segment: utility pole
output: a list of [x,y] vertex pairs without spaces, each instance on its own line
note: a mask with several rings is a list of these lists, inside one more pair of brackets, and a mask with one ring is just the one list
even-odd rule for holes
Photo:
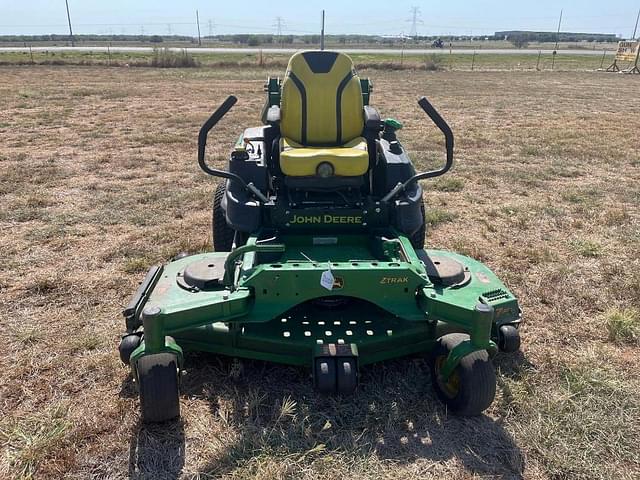
[[276,42],[278,45],[281,41],[282,31],[282,28],[284,24],[283,18],[279,16],[277,16],[275,20],[276,34],[277,41]]
[[638,23],[640,19],[640,10],[639,8],[638,12],[634,29],[634,34],[633,32],[632,40],[634,40],[636,39],[636,35],[638,26]]
[[197,32],[198,30],[198,45],[201,46],[201,36],[200,32],[199,15],[198,10],[196,10]]
[[556,58],[559,42],[559,35],[561,27],[562,18],[563,14],[563,10],[561,9],[558,25],[556,37],[556,41],[553,53],[552,62],[552,70],[554,69],[555,61],[555,56]]
[[72,30],[72,26],[71,22],[69,9],[68,0],[65,0],[68,23],[70,35],[71,44],[72,48],[75,44]]
[[324,45],[325,25],[325,10],[322,10],[322,14],[321,31],[320,46],[320,50],[324,50]]
[[417,40],[417,24],[423,21],[419,19],[420,11],[419,7],[413,6],[411,9],[411,18],[406,21],[411,21],[411,28],[409,36],[414,38],[414,40]]
[[561,27],[562,18],[563,14],[563,10],[561,9],[558,26],[557,30],[556,39],[554,50],[556,50],[558,49],[559,41],[559,35]]

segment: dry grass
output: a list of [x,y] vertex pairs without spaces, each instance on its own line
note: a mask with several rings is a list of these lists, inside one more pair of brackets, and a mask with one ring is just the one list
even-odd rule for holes
[[151,61],[151,66],[161,68],[194,68],[199,66],[199,62],[191,54],[185,50],[181,52],[174,52],[166,48],[159,49],[155,48],[153,52],[153,57]]
[[414,99],[426,93],[457,132],[457,166],[448,179],[425,184],[431,219],[429,244],[472,255],[488,263],[520,297],[525,315],[523,353],[496,357],[500,392],[486,416],[474,419],[452,418],[434,398],[422,360],[412,359],[364,368],[362,389],[354,399],[324,398],[314,394],[304,370],[190,354],[182,394],[183,420],[163,427],[143,428],[138,422],[136,393],[126,369],[118,362],[116,346],[123,323],[119,314],[146,267],[183,251],[203,251],[210,247],[209,208],[214,182],[199,172],[194,159],[198,126],[229,92],[241,99],[218,130],[220,142],[210,141],[211,151],[222,161],[242,126],[257,122],[265,70],[179,70],[29,67],[4,67],[0,87],[0,317],[4,352],[0,361],[0,478],[321,478],[425,478],[630,479],[640,477],[640,358],[637,347],[640,282],[640,167],[638,143],[640,97],[629,95],[640,87],[640,78],[592,73],[485,73],[369,72],[375,82],[374,102],[383,114],[404,120],[403,139],[422,168],[442,159],[439,134],[426,124]]

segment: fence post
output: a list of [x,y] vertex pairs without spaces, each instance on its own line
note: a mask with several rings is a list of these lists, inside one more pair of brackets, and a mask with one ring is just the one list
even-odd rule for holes
[[474,50],[472,58],[471,71],[474,71],[474,67],[476,54],[476,51]]
[[606,53],[606,49],[603,49],[603,54],[601,59],[601,63],[599,68],[601,69],[603,68],[603,64],[605,57]]
[[31,60],[31,64],[34,64],[34,60],[33,56],[32,47],[30,43],[29,47],[29,51]]

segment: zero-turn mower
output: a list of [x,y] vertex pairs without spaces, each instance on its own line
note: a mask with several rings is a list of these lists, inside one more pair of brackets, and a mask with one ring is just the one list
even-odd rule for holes
[[350,394],[357,389],[359,367],[406,355],[426,354],[434,390],[451,411],[461,415],[478,415],[492,403],[497,385],[491,357],[498,349],[509,352],[519,349],[520,309],[516,299],[490,269],[474,259],[448,251],[425,249],[425,209],[420,181],[445,174],[453,164],[454,139],[450,127],[424,96],[417,103],[445,136],[446,163],[439,169],[418,174],[396,134],[403,125],[394,119],[383,120],[371,105],[372,82],[359,78],[348,55],[329,51],[306,51],[292,55],[284,79],[269,78],[266,85],[267,99],[260,126],[245,129],[231,153],[227,171],[210,168],[205,155],[207,135],[238,100],[230,95],[202,126],[198,140],[198,163],[205,173],[223,179],[215,191],[212,218],[214,252],[177,257],[164,265],[151,268],[123,313],[127,328],[119,347],[121,360],[130,365],[139,387],[141,415],[144,422],[164,421],[179,416],[179,382],[184,350],[194,350],[310,368],[316,390],[330,394]]

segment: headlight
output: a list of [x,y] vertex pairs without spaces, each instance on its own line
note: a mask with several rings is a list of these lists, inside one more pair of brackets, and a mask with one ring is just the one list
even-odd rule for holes
[[327,162],[322,162],[317,166],[316,173],[319,177],[323,178],[327,178],[333,176],[334,173],[334,169],[333,165]]

